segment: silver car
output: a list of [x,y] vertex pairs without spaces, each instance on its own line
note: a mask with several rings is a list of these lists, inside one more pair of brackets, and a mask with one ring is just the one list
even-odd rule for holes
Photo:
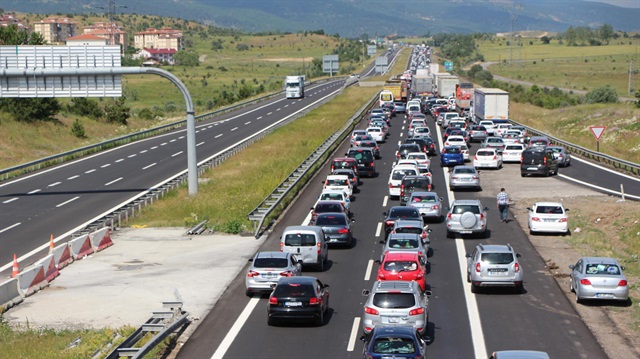
[[458,165],[460,166],[455,166],[449,175],[449,185],[451,190],[454,190],[462,188],[469,188],[479,190],[481,190],[480,173],[472,166],[462,165]]
[[369,296],[364,307],[364,312],[362,324],[364,333],[369,333],[376,327],[385,326],[410,326],[423,335],[427,329],[429,304],[428,297],[432,293],[428,290],[423,293],[417,282],[413,281],[375,281],[371,290],[372,291],[364,290],[362,295]]
[[421,239],[419,235],[414,233],[391,233],[386,240],[381,240],[380,243],[385,245],[381,253],[380,261],[382,262],[386,253],[395,251],[410,252],[415,251],[419,253],[420,259],[425,266],[426,264],[430,249],[428,240]]
[[566,167],[570,166],[571,156],[569,152],[564,147],[560,146],[547,146],[547,148],[551,149],[553,152],[554,157],[555,157],[558,162],[559,167]]
[[301,264],[298,259],[293,253],[283,252],[259,252],[252,258],[248,260],[252,263],[247,272],[245,279],[246,295],[251,296],[255,293],[272,292],[272,286],[276,285],[281,277],[297,276],[301,275]]
[[480,200],[455,200],[452,204],[450,209],[447,214],[446,220],[447,238],[453,238],[456,233],[461,235],[470,234],[479,234],[484,237],[487,233],[487,216],[486,211],[489,208],[482,206]]
[[484,148],[494,148],[498,150],[504,150],[504,149],[506,145],[504,141],[501,137],[488,137],[482,142],[481,147]]
[[518,292],[523,292],[523,271],[518,261],[520,254],[517,254],[509,244],[503,245],[486,245],[478,244],[471,254],[466,254],[467,262],[467,282],[471,282],[471,292],[476,293],[480,287],[495,286],[508,286],[515,287]]
[[604,300],[612,300],[627,301],[629,296],[629,288],[627,278],[622,272],[625,268],[618,263],[616,259],[603,257],[584,257],[575,264],[568,267],[572,270],[570,276],[570,290],[575,293],[575,298],[578,303],[585,299]]
[[441,222],[443,218],[442,213],[442,205],[443,198],[438,196],[436,192],[413,192],[407,203],[407,206],[411,206],[417,208],[424,220],[429,219],[434,219],[438,222]]

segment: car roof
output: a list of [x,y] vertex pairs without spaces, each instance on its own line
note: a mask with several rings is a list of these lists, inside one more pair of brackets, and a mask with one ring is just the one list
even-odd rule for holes
[[341,180],[348,179],[348,176],[346,175],[337,175],[333,174],[335,175],[329,175],[325,178],[328,180],[336,180],[343,179]]
[[423,223],[423,221],[418,219],[399,219],[395,221],[395,226],[397,227],[401,225],[411,225],[418,224],[422,229]]
[[438,197],[436,192],[426,191],[415,191],[417,192],[412,192],[411,196],[416,196],[420,195],[423,196],[428,195]]
[[326,205],[333,204],[342,205],[342,202],[335,200],[318,200],[316,203],[316,205],[323,204],[328,204]]
[[480,200],[466,199],[458,199],[460,200],[455,200],[452,205],[467,205],[471,204],[476,205],[481,205],[481,204]]
[[420,240],[420,235],[416,233],[390,233],[388,237],[387,238],[387,244],[390,239],[411,239]]
[[563,206],[562,203],[556,202],[537,202],[533,205],[538,206]]
[[400,290],[401,291],[406,291],[413,292],[413,282],[411,281],[390,280],[388,281],[375,281],[371,292],[377,292],[396,291]]
[[353,158],[349,157],[338,157],[333,159],[334,162],[342,161],[353,162],[357,161]]
[[471,169],[475,171],[476,170],[474,166],[466,165],[458,165],[454,167],[454,171],[456,169]]
[[513,252],[513,248],[509,245],[495,244],[480,244],[476,247],[480,247],[481,251],[484,252]]
[[321,217],[333,216],[336,217],[346,217],[347,215],[346,213],[342,212],[324,212],[318,214],[318,218]]
[[287,258],[289,254],[289,252],[270,251],[267,251],[263,252],[257,252],[255,258]]
[[385,253],[384,257],[384,261],[388,261],[393,260],[395,261],[400,260],[418,260],[419,258],[419,252],[415,251],[390,251]]
[[392,336],[398,335],[398,336],[414,338],[416,336],[414,332],[416,330],[408,326],[404,327],[400,326],[392,327],[386,327],[375,327],[373,330],[372,338]]
[[546,352],[529,350],[509,350],[505,351],[500,351],[494,352],[497,359],[549,359],[550,357]]

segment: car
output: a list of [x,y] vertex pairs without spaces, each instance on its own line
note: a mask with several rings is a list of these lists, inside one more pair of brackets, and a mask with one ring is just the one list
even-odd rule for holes
[[469,141],[472,142],[481,142],[483,141],[489,136],[487,130],[484,126],[478,125],[472,125],[469,129]]
[[407,206],[392,206],[388,212],[383,212],[383,216],[385,216],[384,222],[385,230],[385,236],[389,234],[392,230],[395,224],[395,221],[401,219],[411,219],[422,220],[420,213],[416,208]]
[[356,135],[356,136],[353,141],[352,146],[353,147],[359,147],[363,141],[369,141],[367,140],[375,141],[371,135],[367,134],[363,134],[361,135]]
[[[445,128],[449,127],[450,120],[451,121],[455,119],[458,119],[459,117],[457,112],[446,112],[442,114],[442,116],[441,121],[437,122],[443,127],[441,128]],[[438,116],[438,119],[440,119],[440,116]]]
[[389,195],[390,198],[400,198],[401,194],[401,188],[402,180],[406,175],[413,176],[418,175],[418,171],[417,166],[411,165],[395,165],[392,170],[388,181]]
[[373,151],[374,157],[375,159],[379,159],[381,158],[379,146],[375,140],[363,140],[362,142],[361,140],[359,147],[368,148],[369,148]]
[[545,147],[532,147],[524,150],[521,155],[520,168],[521,178],[530,175],[536,175],[549,176],[553,174],[558,174],[559,165],[557,159],[556,159],[552,150]]
[[[430,166],[426,165],[418,165],[418,171],[419,175],[426,176],[432,178],[433,178],[432,175],[431,171]],[[432,187],[433,189],[433,185],[432,183]]]
[[444,143],[445,148],[446,147],[451,146],[457,146],[466,145],[466,142],[463,136],[457,135],[449,135]]
[[467,125],[466,121],[462,118],[455,118],[451,120],[450,119],[449,126],[447,127],[454,128],[465,131],[467,130]]
[[417,170],[419,163],[416,159],[410,159],[405,157],[404,159],[399,159],[391,166],[394,168],[397,166],[411,166],[413,167]]
[[331,172],[332,175],[346,175],[349,179],[351,183],[352,187],[354,191],[358,191],[357,190],[359,183],[359,178],[358,174],[351,169],[337,169]]
[[551,359],[547,352],[528,350],[503,350],[501,351],[494,351],[488,359]]
[[400,101],[394,101],[395,109],[396,109],[396,113],[405,113],[406,111],[406,106],[404,102]]
[[484,237],[487,235],[487,216],[486,211],[488,208],[482,205],[481,200],[455,200],[451,205],[445,220],[446,224],[447,238],[454,238],[455,234],[465,235],[468,234],[478,234]]
[[525,149],[525,145],[520,143],[516,143],[512,144],[507,144],[502,152],[503,162],[520,162],[521,157],[522,153]]
[[490,120],[483,120],[478,123],[479,126],[483,126],[487,132],[488,136],[495,136],[494,133],[494,131],[497,125],[492,121]]
[[267,309],[268,321],[268,325],[274,325],[277,321],[284,320],[296,320],[313,321],[316,325],[320,326],[324,324],[325,315],[329,307],[329,285],[323,283],[318,279],[314,277],[304,276],[298,276],[294,277],[284,277],[279,280],[269,298]]
[[429,249],[430,242],[426,239],[421,239],[419,234],[413,233],[391,233],[387,239],[388,240],[380,240],[380,244],[384,244],[380,259],[382,261],[385,253],[396,251],[413,251],[417,252],[425,263],[427,262],[427,257],[429,253]]
[[363,353],[362,357],[372,359],[395,358],[409,358],[416,359],[420,358],[427,359],[427,344],[421,335],[411,328],[403,327],[388,327],[375,328],[369,335],[365,335],[360,338],[364,343]]
[[295,254],[286,252],[273,251],[257,252],[249,261],[251,264],[248,269],[245,278],[246,295],[251,297],[254,293],[258,294],[266,292],[270,293],[273,289],[273,285],[277,284],[278,280],[282,277],[301,276],[302,266]]
[[547,148],[551,150],[552,151],[554,156],[558,162],[558,165],[562,167],[566,167],[570,166],[571,157],[570,152],[563,147],[561,146],[548,146]]
[[480,175],[479,171],[473,166],[463,165],[458,165],[453,168],[449,175],[449,186],[452,191],[463,188],[469,188],[479,190],[481,190],[481,186]]
[[407,206],[416,207],[423,218],[423,220],[434,219],[438,222],[441,222],[443,218],[442,214],[443,198],[438,196],[435,192],[420,191],[412,192],[407,202]]
[[431,132],[429,127],[427,126],[422,126],[414,128],[413,133],[414,137],[418,137],[431,136]]
[[421,118],[417,119],[414,119],[410,121],[408,128],[408,137],[412,137],[414,134],[414,129],[417,127],[425,127],[427,126],[425,120]]
[[353,130],[350,136],[350,143],[353,147],[353,144],[355,140],[356,137],[360,135],[367,135],[367,133],[365,129],[357,129]]
[[629,298],[629,285],[626,277],[622,272],[625,268],[619,264],[617,260],[613,258],[601,257],[585,257],[577,261],[576,265],[570,265],[571,272],[569,278],[570,290],[575,293],[575,299],[578,304],[586,299],[591,300],[614,300],[627,302]]
[[[349,210],[341,201],[335,200],[318,200],[311,209],[311,217],[310,221],[313,222],[320,213],[335,212],[341,212],[347,214],[349,217],[351,214]],[[339,189],[335,191],[340,191]]]
[[385,253],[382,261],[375,261],[380,264],[377,272],[376,279],[380,281],[395,280],[414,281],[418,283],[422,292],[426,291],[426,274],[426,264],[420,254],[414,251],[412,252],[394,252]]
[[415,160],[417,161],[417,165],[425,165],[429,167],[430,167],[430,160],[425,152],[411,152],[406,155],[406,159]]
[[369,134],[376,142],[381,143],[385,141],[386,135],[386,134],[381,127],[369,127],[365,130],[367,130],[367,134]]
[[401,205],[406,204],[410,197],[413,192],[418,191],[430,191],[432,187],[432,177],[419,174],[415,175],[405,175],[401,181],[400,186],[400,194],[399,196]]
[[346,154],[346,157],[353,158],[355,159],[357,164],[357,168],[359,176],[375,177],[376,173],[376,166],[374,161],[375,159],[372,149],[367,147],[351,147]]
[[391,230],[390,234],[394,234],[409,233],[418,234],[422,240],[427,241],[429,244],[428,237],[431,230],[427,228],[429,227],[424,225],[424,220],[420,217],[419,219],[399,219],[395,221],[394,225]]
[[512,124],[506,123],[500,123],[498,124],[497,124],[494,130],[494,135],[499,137],[503,136],[505,132],[509,130],[512,126]]
[[471,292],[476,293],[480,287],[513,287],[520,293],[524,291],[523,278],[523,271],[518,260],[522,255],[516,253],[510,244],[503,245],[501,244],[478,244],[471,253],[466,254],[467,262],[467,282],[471,283]]
[[514,133],[517,131],[507,131],[502,134],[502,138],[505,144],[505,145],[517,143],[521,143],[521,137],[518,133]]
[[416,143],[405,143],[400,145],[396,151],[396,158],[399,159],[404,159],[408,153],[417,152],[422,152],[420,147],[421,146]]
[[495,137],[491,136],[489,137],[488,137],[482,142],[481,147],[484,148],[494,148],[500,150],[504,150],[505,146],[506,146],[504,140],[500,137]]
[[390,116],[391,117],[395,117],[397,112],[395,106],[393,102],[386,102],[382,104],[381,107],[386,114],[387,112]]
[[329,189],[330,190],[342,190],[347,193],[350,198],[353,196],[353,187],[351,181],[347,175],[328,175],[324,181],[323,188],[325,190]]
[[570,209],[565,209],[561,203],[555,202],[537,202],[531,207],[526,207],[529,211],[528,220],[528,225],[530,233],[533,234],[539,232],[569,234],[568,217],[566,212]]
[[280,237],[280,252],[294,253],[301,262],[302,266],[313,266],[320,272],[324,271],[325,266],[328,262],[328,245],[326,241],[326,236],[321,227],[315,226],[287,226]]
[[404,144],[416,144],[419,146],[420,150],[415,152],[422,152],[427,153],[429,150],[429,142],[427,139],[420,137],[409,137],[411,138],[407,138],[404,142]]
[[440,163],[442,167],[446,166],[457,165],[464,165],[464,154],[459,146],[451,146],[447,147],[443,147],[440,158]]
[[544,136],[531,136],[528,143],[528,148],[541,147],[546,147],[551,145],[551,143],[548,137]]
[[356,172],[357,174],[358,169],[356,160],[352,158],[344,157],[340,157],[332,159],[331,166],[331,172],[335,171],[337,169],[350,169]]
[[477,150],[476,154],[474,155],[473,166],[477,168],[493,168],[497,170],[502,168],[503,162],[502,151],[499,151],[494,148],[482,148]]
[[427,144],[427,148],[426,153],[430,156],[436,156],[437,154],[435,143],[435,141],[430,137],[422,137],[422,138]]
[[337,201],[341,203],[345,208],[347,213],[350,213],[350,207],[351,201],[349,197],[345,191],[341,190],[323,190],[319,196],[317,201]]
[[469,147],[465,144],[459,146],[462,152],[464,161],[466,162],[469,161],[470,156],[469,153]]
[[324,213],[319,213],[309,225],[312,225],[321,227],[325,233],[325,236],[329,245],[342,245],[351,248],[354,243],[352,231],[352,224],[353,220],[344,212],[326,212]]
[[462,131],[456,128],[450,127],[448,128],[446,128],[442,133],[442,139],[446,141],[449,136],[454,132]]
[[370,333],[378,327],[388,328],[393,327],[400,327],[407,328],[414,333],[426,333],[428,321],[429,302],[428,298],[431,294],[430,290],[424,293],[416,281],[387,280],[383,281],[376,280],[373,284],[372,289],[363,291],[363,295],[368,297],[364,305],[364,313],[362,319],[362,328],[365,333]]

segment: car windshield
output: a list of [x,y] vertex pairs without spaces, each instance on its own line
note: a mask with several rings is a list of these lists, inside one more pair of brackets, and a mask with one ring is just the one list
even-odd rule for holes
[[335,204],[331,203],[333,204],[318,204],[315,209],[316,214],[317,213],[326,212],[342,212],[341,205],[339,204]]
[[375,293],[373,300],[373,305],[380,308],[397,309],[410,308],[416,305],[415,298],[412,293]]
[[373,344],[373,352],[377,354],[411,354],[416,352],[414,341],[410,338],[388,337],[382,338],[376,338]]
[[455,214],[461,214],[466,212],[470,212],[476,214],[480,214],[480,208],[476,205],[455,205],[452,212]]
[[412,249],[419,248],[419,244],[418,240],[414,239],[400,239],[390,238],[388,246],[391,248],[405,248]]
[[314,289],[312,285],[303,285],[295,283],[289,284],[283,284],[277,285],[273,293],[273,297],[310,297],[315,296]]
[[492,156],[496,154],[492,151],[482,150],[478,150],[476,154],[478,156]]
[[613,264],[605,264],[602,263],[598,264],[586,264],[586,274],[595,275],[616,275],[620,274],[620,269],[617,265]]
[[561,206],[539,206],[537,207],[536,208],[536,213],[541,214],[563,214],[563,210]]
[[435,203],[437,202],[437,198],[434,196],[425,196],[417,195],[413,197],[411,201],[415,203]]
[[418,269],[418,265],[417,262],[413,261],[386,261],[383,266],[384,270],[393,272],[406,271],[414,271]]
[[416,171],[413,169],[407,169],[403,170],[394,170],[392,177],[393,180],[401,180],[403,179],[405,175],[417,175]]
[[343,198],[342,194],[338,193],[322,193],[320,199],[323,200],[333,200],[342,201],[343,199]]
[[474,174],[476,173],[475,169],[468,167],[464,167],[462,168],[454,168],[453,174]]
[[396,234],[397,233],[401,234],[403,233],[422,234],[422,228],[418,227],[399,227],[394,230]]
[[316,239],[314,234],[305,234],[297,233],[295,234],[287,234],[285,237],[285,246],[316,246]]
[[288,262],[289,262],[287,258],[256,258],[253,262],[253,267],[258,268],[284,268],[288,266]]
[[512,262],[513,262],[513,255],[514,254],[506,252],[508,253],[482,253],[481,257],[481,261],[485,263],[492,264],[508,264]]
[[346,219],[342,216],[335,216],[331,215],[333,216],[319,216],[317,219],[315,224],[319,226],[328,225],[342,225],[342,226],[346,225]]

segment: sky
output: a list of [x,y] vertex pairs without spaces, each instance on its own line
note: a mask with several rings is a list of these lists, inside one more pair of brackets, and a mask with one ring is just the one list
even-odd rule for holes
[[640,8],[640,0],[586,0],[589,1],[605,3],[606,3],[622,7],[631,8]]

